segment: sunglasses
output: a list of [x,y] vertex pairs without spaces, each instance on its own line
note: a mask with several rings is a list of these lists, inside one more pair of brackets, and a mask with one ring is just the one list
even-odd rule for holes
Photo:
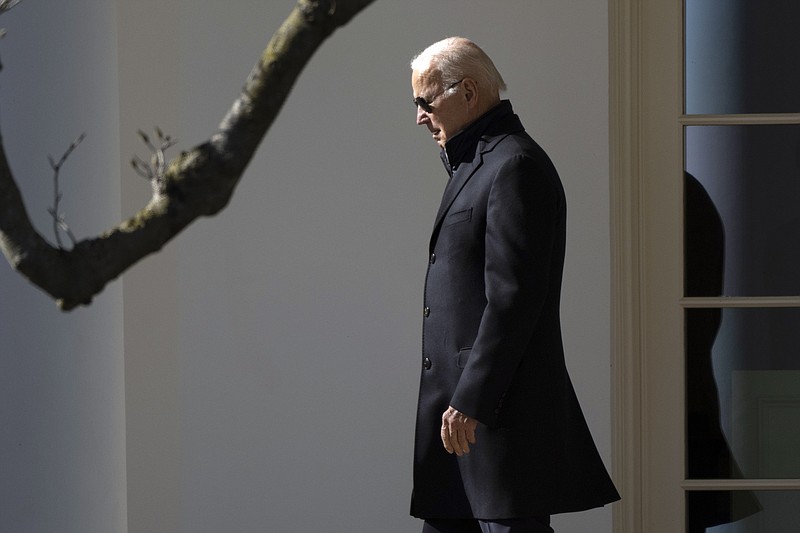
[[416,106],[424,110],[425,112],[430,113],[433,111],[432,103],[438,98],[457,85],[463,81],[463,78],[462,78],[449,86],[435,96],[429,101],[424,98],[420,96],[415,98],[413,101]]

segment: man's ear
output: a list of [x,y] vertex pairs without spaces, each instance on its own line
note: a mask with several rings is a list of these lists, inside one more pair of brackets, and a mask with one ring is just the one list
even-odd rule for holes
[[478,87],[476,83],[473,79],[469,77],[465,77],[462,83],[464,91],[464,97],[468,104],[472,106],[476,105],[479,99],[479,94]]

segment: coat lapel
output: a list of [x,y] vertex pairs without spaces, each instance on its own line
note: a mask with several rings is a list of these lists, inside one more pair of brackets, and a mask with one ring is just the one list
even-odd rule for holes
[[483,154],[490,149],[485,141],[480,140],[477,152],[477,157],[471,161],[462,163],[457,171],[449,181],[445,189],[435,221],[429,247],[432,252],[440,231],[443,220],[456,198],[469,180],[483,164]]
[[485,130],[483,135],[478,140],[475,149],[475,156],[470,160],[465,159],[453,174],[445,189],[435,221],[433,230],[429,245],[429,251],[432,252],[438,237],[444,219],[450,208],[467,183],[484,162],[484,155],[492,151],[501,140],[512,133],[525,131],[518,117],[513,113],[510,103],[504,101],[497,109],[501,116],[486,116],[489,121],[482,126]]

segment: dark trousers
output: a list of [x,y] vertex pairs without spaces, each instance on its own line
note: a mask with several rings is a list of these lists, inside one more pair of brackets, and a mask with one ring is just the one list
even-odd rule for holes
[[422,533],[554,533],[550,525],[550,516],[540,517],[510,519],[490,521],[471,519],[429,520],[424,523]]

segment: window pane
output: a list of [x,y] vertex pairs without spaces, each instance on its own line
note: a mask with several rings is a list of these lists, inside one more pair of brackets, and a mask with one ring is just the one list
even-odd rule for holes
[[686,310],[686,334],[687,476],[692,479],[800,478],[800,400],[800,308],[767,308],[739,309],[699,308]]
[[687,495],[687,533],[784,533],[797,531],[800,520],[800,492],[796,491],[689,491]]
[[800,70],[797,65],[800,60],[800,34],[797,30],[800,19],[800,2],[776,0],[685,0],[685,56],[686,114],[722,114],[800,112]]
[[690,296],[757,296],[800,295],[800,201],[800,125],[758,125],[754,126],[690,126],[685,129],[685,295]]

